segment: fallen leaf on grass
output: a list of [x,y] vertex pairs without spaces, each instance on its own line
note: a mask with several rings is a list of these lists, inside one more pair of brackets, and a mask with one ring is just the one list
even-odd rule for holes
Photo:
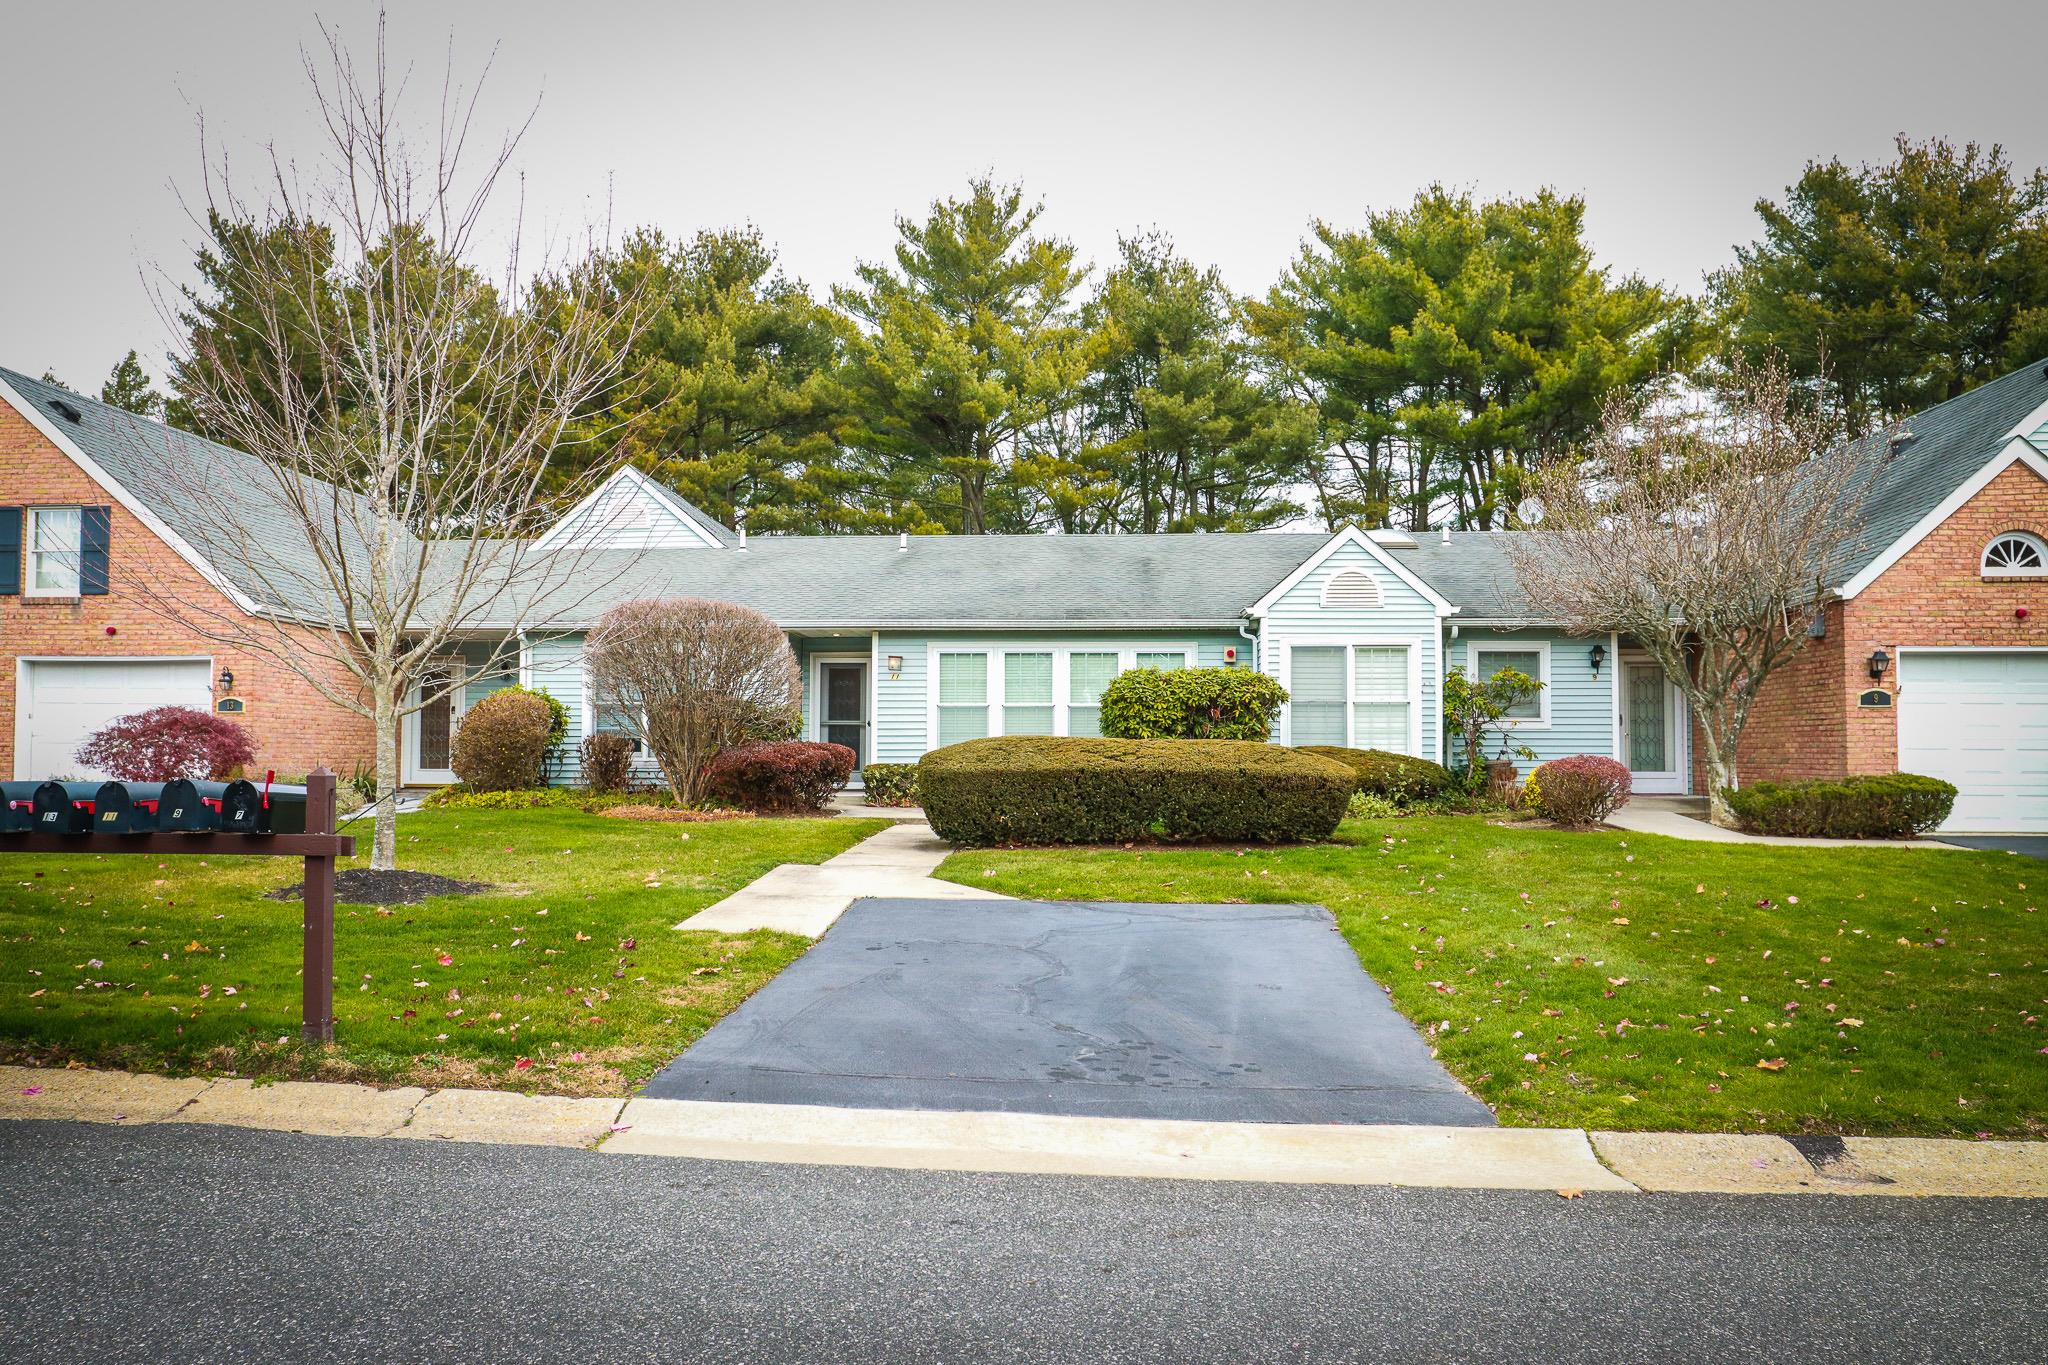
[[39,1086],[29,1086],[21,1090],[20,1093],[25,1096],[34,1096],[43,1093],[43,1088]]
[[1786,1060],[1782,1057],[1774,1059],[1760,1059],[1756,1064],[1757,1068],[1772,1071],[1779,1071],[1785,1068]]
[[1861,1019],[1850,1017],[1845,1017],[1839,1021],[1843,1026],[1860,1028],[1865,1023]]

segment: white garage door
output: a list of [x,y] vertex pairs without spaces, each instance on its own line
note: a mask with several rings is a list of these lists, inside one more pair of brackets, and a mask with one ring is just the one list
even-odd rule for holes
[[176,704],[211,709],[209,658],[171,660],[49,660],[24,662],[17,722],[16,779],[68,776],[82,779],[105,776],[76,761],[75,752],[88,736],[114,719],[153,707]]
[[1937,777],[1957,785],[1960,794],[1945,830],[1957,832],[2048,832],[2048,652],[2005,651],[1903,652],[1899,665],[1899,769]]

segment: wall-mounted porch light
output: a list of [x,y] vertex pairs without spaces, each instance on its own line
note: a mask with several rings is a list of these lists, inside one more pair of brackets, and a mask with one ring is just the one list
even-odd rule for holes
[[891,655],[885,660],[892,680],[900,680],[904,661],[902,655]]
[[231,670],[224,667],[219,674],[219,691],[223,694],[231,694],[234,689],[235,678]]
[[1880,681],[1889,668],[1891,661],[1886,651],[1881,646],[1869,656],[1868,663],[1869,675],[1873,681]]
[[1606,659],[1607,649],[1604,643],[1595,643],[1589,651],[1589,659],[1593,678],[1597,680],[1600,671]]

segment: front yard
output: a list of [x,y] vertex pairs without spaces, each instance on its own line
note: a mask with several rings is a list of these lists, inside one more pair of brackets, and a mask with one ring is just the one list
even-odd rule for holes
[[263,895],[300,879],[293,859],[0,856],[0,1058],[54,1064],[71,1061],[141,1070],[228,1069],[247,1075],[486,1086],[577,1094],[626,1094],[798,955],[808,940],[769,932],[732,936],[671,932],[671,926],[783,862],[822,862],[883,824],[859,819],[749,820],[690,825],[643,823],[566,811],[442,810],[404,816],[399,827],[401,866],[494,885],[498,891],[387,908],[339,905],[336,926],[336,1048],[326,1055],[297,1044],[302,907]]
[[1429,1035],[1445,1064],[1511,1125],[1885,1134],[2043,1136],[2048,1129],[2048,916],[2039,912],[2048,872],[2038,861],[1993,853],[1710,845],[1625,833],[1574,834],[1465,816],[1345,822],[1331,843],[1306,847],[972,851],[955,854],[936,875],[1019,897],[1074,900],[1320,902],[1398,1008]]

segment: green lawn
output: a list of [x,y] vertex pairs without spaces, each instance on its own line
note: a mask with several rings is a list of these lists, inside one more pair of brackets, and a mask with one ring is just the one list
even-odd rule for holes
[[[808,940],[772,933],[725,936],[672,931],[670,926],[783,862],[821,862],[884,824],[847,818],[679,824],[635,822],[568,811],[497,812],[453,810],[404,815],[399,826],[401,866],[494,884],[498,892],[389,908],[338,906],[335,944],[337,1045],[330,1053],[297,1045],[302,907],[262,895],[300,880],[301,864],[292,859],[0,855],[0,1057],[163,1070],[232,1070],[244,1074],[488,1086],[578,1094],[625,1094],[801,953]],[[368,822],[353,829],[366,848]]]
[[960,852],[937,875],[1017,896],[1058,899],[1215,902],[1317,902],[1329,907],[1364,965],[1433,1042],[1445,1064],[1511,1124],[1693,1130],[2039,1136],[2048,1132],[2048,975],[2048,866],[1997,853],[1708,845],[1624,833],[1569,833],[1466,816],[1346,823],[1331,844],[1280,849],[1098,849]]

